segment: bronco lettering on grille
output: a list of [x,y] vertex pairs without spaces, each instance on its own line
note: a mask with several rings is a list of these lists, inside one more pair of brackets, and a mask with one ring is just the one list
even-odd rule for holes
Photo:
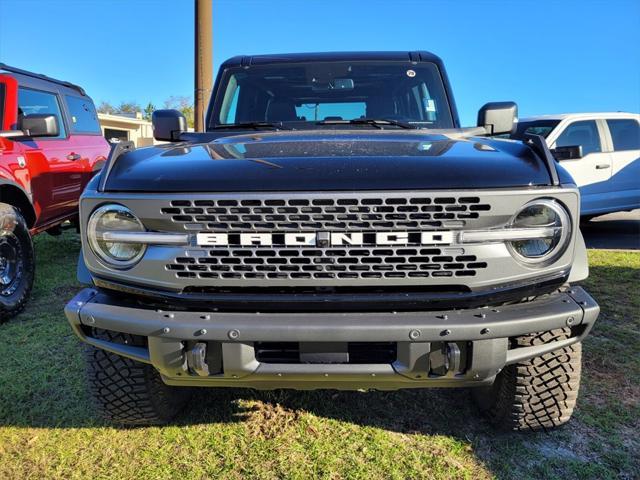
[[356,232],[352,233],[338,232],[265,233],[199,233],[196,238],[198,246],[214,246],[218,247],[233,246],[321,246],[319,247],[358,245],[377,245],[381,246],[394,245],[448,245],[454,242],[454,231],[427,231],[420,232],[398,231],[390,232]]

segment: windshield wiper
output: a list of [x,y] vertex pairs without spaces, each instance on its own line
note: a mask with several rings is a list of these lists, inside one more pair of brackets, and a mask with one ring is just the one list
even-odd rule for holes
[[388,119],[358,118],[360,119],[344,120],[324,120],[316,122],[317,125],[338,125],[342,124],[347,125],[370,125],[382,129],[384,125],[391,125],[406,129],[417,129],[422,127],[408,123],[392,119]]
[[217,125],[212,128],[217,129],[249,129],[270,128],[285,130],[290,130],[290,127],[285,127],[282,122],[239,122],[241,123],[225,124]]

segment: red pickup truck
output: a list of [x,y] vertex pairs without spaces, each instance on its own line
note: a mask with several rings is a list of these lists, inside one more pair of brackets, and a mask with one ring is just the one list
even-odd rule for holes
[[110,149],[109,145],[102,135],[93,101],[82,88],[70,83],[5,65],[0,63],[0,322],[14,316],[24,308],[33,284],[35,263],[31,236],[41,232],[58,233],[62,223],[68,220],[75,221],[78,213],[78,199],[86,184],[105,162]]

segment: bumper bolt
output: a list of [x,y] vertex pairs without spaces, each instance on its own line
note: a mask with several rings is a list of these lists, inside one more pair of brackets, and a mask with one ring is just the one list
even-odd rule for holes
[[409,333],[409,337],[410,339],[415,340],[419,338],[421,334],[422,333],[418,330],[411,330]]
[[488,328],[483,328],[480,332],[481,335],[486,335],[490,333],[490,329]]
[[163,327],[163,333],[166,334],[170,333],[170,331],[171,331],[169,327],[165,327],[164,329]]
[[447,336],[451,334],[451,330],[447,329],[444,330],[440,332],[440,336]]
[[484,313],[479,313],[481,314],[476,314],[475,317],[485,319],[487,315]]
[[439,315],[438,318],[444,320],[448,320],[448,315],[444,314],[443,315]]
[[575,322],[575,318],[573,317],[568,317],[566,321],[566,325],[569,326],[573,325]]
[[228,333],[228,337],[233,340],[239,339],[240,333],[239,331],[234,329],[235,330],[230,330]]
[[205,335],[207,334],[207,330],[205,329],[201,329],[195,333],[197,334],[195,335]]

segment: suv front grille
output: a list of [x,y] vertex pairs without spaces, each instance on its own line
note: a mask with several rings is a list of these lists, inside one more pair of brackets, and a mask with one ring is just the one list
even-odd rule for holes
[[[445,228],[462,228],[466,223],[491,210],[491,205],[474,196],[460,195],[427,196],[418,194],[401,196],[397,193],[377,196],[371,194],[315,198],[275,198],[174,200],[161,208],[161,214],[183,229],[199,232],[213,232],[236,233],[265,232],[275,233],[319,231],[330,232],[424,231]],[[198,251],[190,250],[189,255],[176,257],[174,262],[165,266],[180,279],[222,280],[300,280],[423,279],[433,277],[474,277],[478,271],[487,267],[487,263],[460,250],[451,253],[450,249],[409,245],[382,246],[366,244],[335,247],[248,246],[200,247]]]
[[458,190],[330,191],[275,191],[265,175],[265,191],[233,192],[209,192],[115,193],[84,196],[81,208],[82,222],[86,225],[90,214],[107,200],[128,207],[150,232],[181,234],[180,243],[150,244],[140,262],[125,271],[106,268],[87,247],[84,258],[90,271],[102,279],[174,292],[214,289],[327,288],[431,287],[482,289],[496,285],[513,284],[552,272],[568,271],[573,250],[569,248],[558,261],[547,267],[533,269],[517,261],[507,243],[498,238],[492,241],[469,243],[463,241],[465,232],[503,229],[524,205],[538,198],[554,198],[575,213],[579,202],[578,190],[538,187]]

